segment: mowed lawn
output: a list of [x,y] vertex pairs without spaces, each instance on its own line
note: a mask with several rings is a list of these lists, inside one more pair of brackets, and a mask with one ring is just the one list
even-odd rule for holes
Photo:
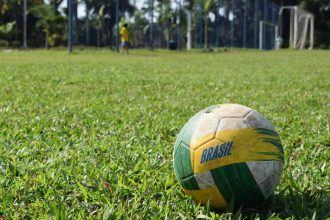
[[[249,220],[258,217],[272,219],[290,217],[294,219],[326,219],[330,212],[330,51],[270,51],[266,52],[237,50],[215,53],[154,51],[131,51],[131,56],[122,56],[107,50],[76,51],[72,56],[65,51],[38,51],[0,51],[0,219],[158,219],[235,218],[247,216]],[[186,121],[198,111],[208,106],[221,103],[239,103],[257,110],[270,120],[278,130],[285,149],[285,164],[281,181],[276,190],[273,200],[260,210],[237,210],[230,215],[202,206],[185,196],[175,177],[172,162],[172,152],[176,136]]]

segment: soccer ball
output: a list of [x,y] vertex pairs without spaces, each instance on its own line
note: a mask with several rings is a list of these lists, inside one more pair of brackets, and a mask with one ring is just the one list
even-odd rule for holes
[[265,201],[273,194],[276,187],[279,182],[282,171],[284,156],[283,148],[278,134],[272,124],[258,112],[250,108],[236,104],[223,104],[209,107],[201,111],[191,118],[183,127],[177,138],[173,154],[174,168],[176,176],[185,193],[191,196],[198,202],[205,205],[209,202],[213,208],[225,209],[230,202],[237,207],[243,206],[248,207],[255,207],[261,204]]

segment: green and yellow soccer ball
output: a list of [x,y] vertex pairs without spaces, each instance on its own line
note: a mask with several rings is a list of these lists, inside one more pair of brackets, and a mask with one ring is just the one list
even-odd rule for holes
[[213,208],[226,209],[229,203],[236,206],[255,207],[261,204],[265,201],[273,194],[281,176],[284,158],[283,148],[278,134],[272,124],[258,112],[250,108],[236,104],[226,104],[222,105],[212,106],[201,111],[191,118],[183,127],[177,138],[173,154],[174,162],[174,168],[176,176],[185,193],[191,196],[198,202],[202,204],[210,203]]

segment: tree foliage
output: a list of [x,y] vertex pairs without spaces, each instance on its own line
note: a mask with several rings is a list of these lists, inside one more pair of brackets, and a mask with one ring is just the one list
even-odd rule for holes
[[5,24],[1,25],[0,26],[0,34],[6,34],[10,33],[13,29],[16,22],[14,20],[13,22],[9,22]]

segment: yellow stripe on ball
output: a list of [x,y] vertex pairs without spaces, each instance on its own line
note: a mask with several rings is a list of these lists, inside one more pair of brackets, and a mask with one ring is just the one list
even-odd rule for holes
[[227,207],[227,203],[219,191],[216,186],[208,188],[197,190],[188,190],[184,189],[184,192],[188,195],[189,195],[194,199],[204,205],[210,200],[210,202],[211,206],[215,208],[224,209]]
[[[258,133],[254,128],[243,128],[241,129],[227,130],[216,133],[216,138],[200,146],[196,143],[200,143],[204,140],[198,140],[194,143],[191,143],[190,153],[193,166],[193,170],[195,174],[214,169],[220,167],[236,163],[255,161],[282,160],[283,158],[283,149],[275,144],[278,142],[280,146],[279,140],[276,136]],[[202,137],[205,138],[210,138],[208,137]]]

